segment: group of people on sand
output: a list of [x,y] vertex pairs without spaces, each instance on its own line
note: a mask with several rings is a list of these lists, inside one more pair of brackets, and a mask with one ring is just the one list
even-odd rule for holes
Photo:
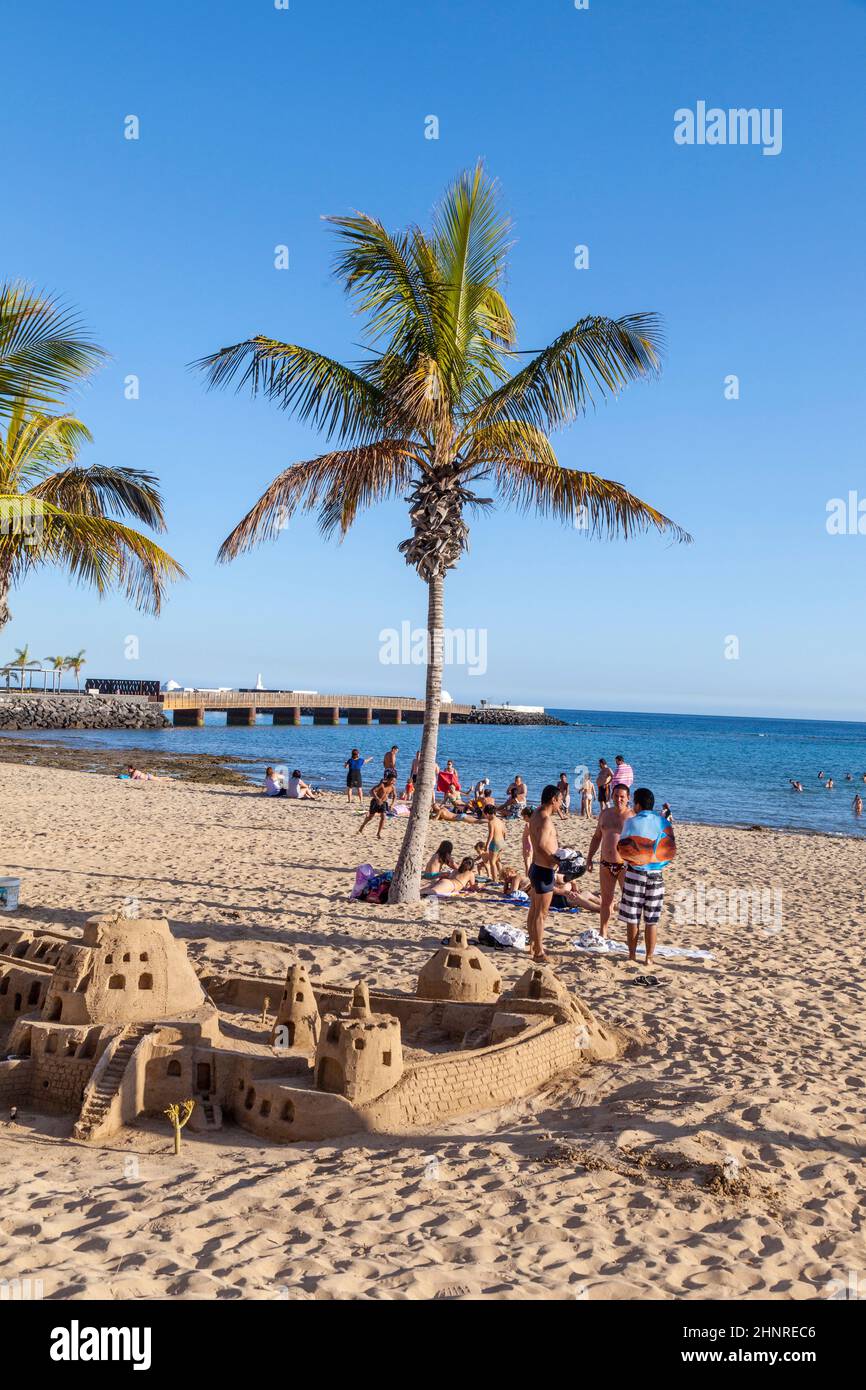
[[[824,770],[820,770],[817,775],[817,780],[827,790],[836,790],[834,777],[829,775],[825,776]],[[861,816],[863,812],[863,798],[860,792],[856,792],[852,804],[852,810],[855,816]],[[789,783],[793,791],[800,793],[804,793],[806,789],[800,780],[789,778]],[[855,779],[852,773],[848,772],[845,777],[846,782],[853,783]],[[862,775],[862,782],[866,784],[866,771]]]
[[305,800],[314,800],[321,794],[319,790],[313,788],[303,780],[300,770],[295,769],[288,778],[271,766],[267,766],[263,788],[266,795],[272,797],[286,797],[290,799]]

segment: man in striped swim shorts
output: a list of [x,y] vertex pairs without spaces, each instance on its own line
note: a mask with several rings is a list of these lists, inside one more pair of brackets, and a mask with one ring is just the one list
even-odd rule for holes
[[639,788],[634,792],[633,801],[636,814],[625,821],[617,848],[621,858],[627,864],[619,911],[619,920],[627,926],[629,960],[635,960],[640,932],[640,924],[643,917],[647,965],[651,965],[657,941],[657,926],[664,901],[663,869],[675,858],[676,846],[671,822],[654,810],[654,795],[649,789]]

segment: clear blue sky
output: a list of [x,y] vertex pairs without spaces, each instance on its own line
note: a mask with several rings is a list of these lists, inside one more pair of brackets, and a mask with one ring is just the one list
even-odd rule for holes
[[[321,542],[313,518],[294,521],[278,542],[225,568],[213,564],[218,544],[280,468],[318,452],[315,435],[262,401],[206,392],[185,363],[258,332],[355,358],[359,329],[328,273],[334,246],[320,215],[362,208],[395,226],[425,220],[446,182],[481,155],[500,183],[516,232],[508,288],[524,348],[540,347],[582,315],[656,309],[666,320],[669,349],[661,381],[631,390],[555,438],[562,461],[615,478],[675,518],[696,537],[687,549],[657,539],[604,543],[503,511],[475,522],[471,553],[448,582],[448,625],[487,629],[488,672],[448,671],[445,683],[456,698],[507,698],[562,706],[862,719],[866,686],[863,604],[866,536],[828,536],[826,501],[865,488],[863,353],[866,4],[859,0],[594,1],[582,12],[569,0],[372,0],[292,0],[288,12],[262,0],[151,0],[145,5],[12,0],[4,7],[1,106],[6,168],[0,234],[0,271],[57,290],[78,306],[113,359],[75,404],[96,437],[86,458],[154,470],[162,479],[171,526],[166,543],[189,572],[157,622],[44,573],[15,593],[0,658],[27,641],[37,654],[86,648],[90,673],[250,685],[260,670],[268,686],[417,693],[422,671],[379,663],[380,629],[424,622],[424,588],[395,551],[408,529],[401,503],[370,513],[341,546]],[[675,109],[707,106],[783,108],[783,152],[770,158],[756,146],[678,146],[673,139]],[[274,246],[290,246],[290,270],[274,270]],[[124,377],[140,376],[140,400],[124,400]],[[140,140],[122,138],[126,115],[140,117]],[[573,268],[575,245],[589,245],[590,269]],[[425,116],[440,119],[439,141],[424,139]],[[740,400],[724,399],[727,375],[739,376]],[[127,636],[140,638],[140,660],[124,660]],[[724,659],[726,636],[739,638],[740,659]]]

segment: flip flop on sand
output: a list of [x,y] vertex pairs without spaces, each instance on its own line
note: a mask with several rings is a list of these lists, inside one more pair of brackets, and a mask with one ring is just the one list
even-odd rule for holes
[[636,975],[628,982],[629,984],[647,987],[658,987],[667,984],[667,981],[653,974]]

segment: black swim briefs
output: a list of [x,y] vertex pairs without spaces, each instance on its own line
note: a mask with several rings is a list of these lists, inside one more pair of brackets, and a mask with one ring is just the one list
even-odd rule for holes
[[530,868],[529,875],[533,890],[536,894],[541,895],[552,893],[554,885],[555,871],[553,867],[548,868],[533,864]]

